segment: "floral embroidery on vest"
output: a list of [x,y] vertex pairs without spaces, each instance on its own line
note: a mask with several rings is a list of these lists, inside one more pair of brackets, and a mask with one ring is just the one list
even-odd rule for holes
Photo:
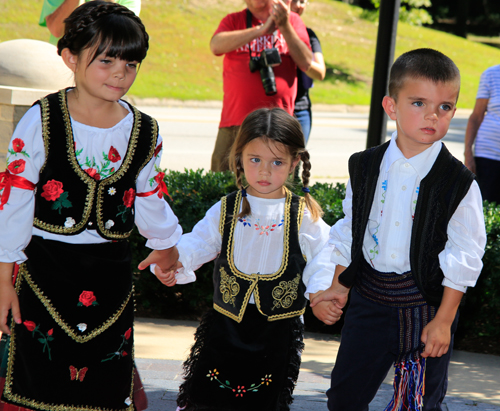
[[45,184],[43,186],[43,192],[41,195],[45,200],[50,201],[54,201],[54,204],[52,206],[52,210],[57,210],[61,214],[62,208],[71,208],[72,204],[68,197],[68,192],[63,190],[63,184],[56,180],[50,180]]
[[123,205],[117,206],[119,211],[117,215],[116,213],[116,217],[121,216],[123,222],[126,222],[130,214],[133,213],[132,206],[134,202],[135,198],[135,190],[132,188],[128,189],[130,190],[125,191],[123,198]]

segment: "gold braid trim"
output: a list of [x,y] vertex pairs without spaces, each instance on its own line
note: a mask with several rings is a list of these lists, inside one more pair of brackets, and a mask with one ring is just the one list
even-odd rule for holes
[[227,204],[227,199],[225,195],[221,200],[221,210],[219,224],[219,231],[222,238],[223,235],[227,209],[226,210]]
[[[290,213],[292,193],[284,186],[286,193],[284,216],[283,253],[281,266],[275,273],[270,275],[252,274],[246,274],[238,270],[235,265],[233,252],[234,246],[234,231],[237,219],[233,217],[230,228],[227,255],[227,260],[230,268],[233,274],[241,278],[249,281],[253,281],[254,276],[258,275],[258,281],[271,281],[282,276],[288,265],[289,251],[290,221]],[[236,197],[235,206],[233,212],[233,216],[238,214],[242,196],[240,190]]]
[[40,173],[42,172],[46,164],[48,156],[49,150],[49,119],[50,115],[48,103],[48,100],[45,98],[40,100],[41,117],[42,125],[42,135],[44,143],[45,153],[45,159],[44,163],[41,168]]
[[[109,238],[116,239],[124,239],[129,237],[132,230],[125,233],[119,233],[113,232],[105,228],[105,224],[103,220],[103,208],[104,196],[106,187],[113,184],[123,177],[123,176],[128,170],[134,157],[138,142],[139,134],[141,126],[141,114],[135,107],[131,106],[134,118],[134,122],[125,159],[117,171],[106,179],[101,180],[98,187],[96,209],[97,223],[100,230],[103,233]],[[154,153],[156,147],[155,144],[151,144],[150,151],[146,159],[145,163],[141,166],[135,179],[136,180],[140,172],[151,159]],[[158,127],[156,121],[152,119],[152,131],[155,143],[157,141],[158,131]]]
[[[16,351],[15,326],[14,318],[11,322],[11,336],[8,360],[7,363],[7,372],[3,395],[10,401],[28,408],[45,411],[118,411],[113,409],[97,407],[79,406],[55,404],[48,404],[31,399],[25,398],[17,394],[12,393],[14,360]],[[21,268],[25,265],[22,264],[16,282],[16,292],[19,294],[22,282],[21,275]],[[135,370],[135,366],[134,365],[132,375],[130,397],[132,400],[134,391],[133,378]],[[133,403],[131,405],[119,411],[134,411],[135,409]],[[132,350],[132,354],[134,357],[134,350]]]
[[42,303],[55,321],[73,340],[79,343],[85,343],[99,335],[105,331],[116,322],[123,312],[133,295],[133,288],[125,299],[120,308],[98,328],[94,329],[90,334],[83,336],[79,335],[62,319],[60,315],[48,299],[34,282],[27,270],[25,264],[21,264],[19,271],[18,278],[19,288],[23,278],[25,279],[31,289]]
[[[96,181],[85,172],[83,170],[78,163],[75,152],[72,126],[67,104],[67,97],[66,90],[59,90],[59,98],[65,126],[66,136],[66,143],[67,153],[69,161],[77,175],[87,184],[88,188],[85,205],[83,212],[83,216],[80,222],[72,227],[68,227],[50,224],[42,221],[35,217],[33,225],[46,231],[58,234],[72,234],[78,232],[87,222],[91,213],[93,202],[94,193],[96,189]],[[48,156],[49,136],[48,119],[49,115],[48,108],[48,100],[45,98],[41,100],[42,113],[42,132],[46,148],[46,163]]]

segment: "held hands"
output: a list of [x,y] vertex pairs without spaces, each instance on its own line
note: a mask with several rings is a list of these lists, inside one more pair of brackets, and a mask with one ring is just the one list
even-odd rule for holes
[[[333,303],[333,301],[322,301],[318,302],[312,308],[313,313],[319,320],[323,322],[327,325],[332,325],[336,323],[340,318],[343,312],[342,310]],[[310,295],[311,301],[314,300],[319,301],[319,298],[316,298],[325,291],[321,291]]]
[[[334,278],[330,287],[325,291],[316,293],[312,296],[310,305],[313,310],[313,313],[322,321],[329,325],[333,324],[339,320],[343,312],[342,310],[346,305],[350,288],[346,287],[337,280],[339,275],[346,267],[337,266]],[[322,308],[318,310],[321,316],[327,319],[329,322],[324,321],[323,318],[318,317],[314,308],[322,302],[328,302],[332,304],[326,308]],[[330,314],[328,315],[324,314],[326,310]]]
[[[179,255],[177,248],[175,246],[168,249],[162,250],[153,250],[146,259],[141,262],[138,267],[141,271],[148,267],[152,264],[156,264],[155,273],[156,275],[157,269],[164,276],[173,271],[175,277],[176,266],[178,261]],[[171,283],[171,280],[166,282]]]
[[172,267],[167,270],[162,270],[157,264],[154,269],[155,274],[160,281],[165,285],[169,287],[174,286],[177,282],[175,275],[178,271],[180,269],[184,266],[178,261]]

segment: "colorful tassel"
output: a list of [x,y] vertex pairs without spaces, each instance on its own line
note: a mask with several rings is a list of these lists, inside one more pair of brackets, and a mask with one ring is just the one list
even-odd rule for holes
[[421,411],[423,408],[423,396],[425,393],[425,358],[420,358],[416,360],[408,360],[395,364],[394,392],[393,397],[384,411]]

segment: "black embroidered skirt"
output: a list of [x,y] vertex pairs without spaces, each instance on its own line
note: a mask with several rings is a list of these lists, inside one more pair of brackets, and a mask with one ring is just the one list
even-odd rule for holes
[[11,336],[2,401],[31,409],[51,409],[86,410],[100,409],[119,410],[134,410],[133,312],[134,308],[129,246],[127,242],[75,245],[34,237],[25,251],[29,259],[21,265],[16,282],[16,288],[21,306],[22,324],[11,323]]
[[196,332],[195,343],[191,349],[190,357],[184,363],[185,380],[181,386],[177,404],[187,411],[237,411],[286,411],[293,400],[292,395],[298,376],[300,365],[300,356],[303,349],[303,325],[298,317],[268,322],[266,317],[260,314],[254,304],[249,304],[240,324],[214,310],[209,311],[202,320]]

